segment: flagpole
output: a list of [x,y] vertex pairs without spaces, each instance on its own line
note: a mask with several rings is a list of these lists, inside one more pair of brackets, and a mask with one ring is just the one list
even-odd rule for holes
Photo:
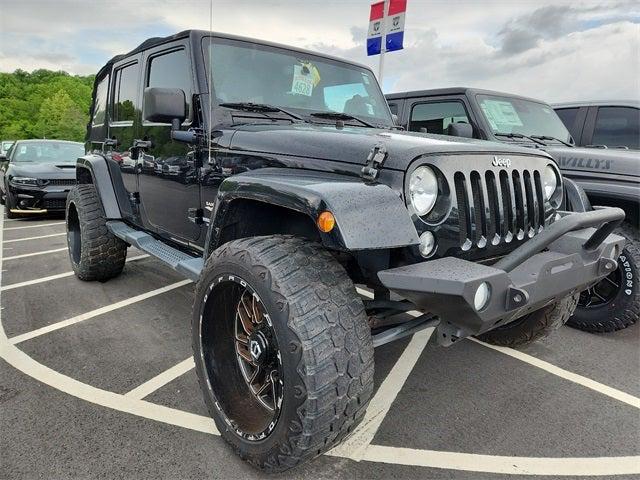
[[378,82],[382,87],[383,81],[384,66],[384,62],[386,47],[386,21],[388,12],[388,8],[389,0],[384,1],[383,11],[381,35],[381,47],[379,63],[379,67]]

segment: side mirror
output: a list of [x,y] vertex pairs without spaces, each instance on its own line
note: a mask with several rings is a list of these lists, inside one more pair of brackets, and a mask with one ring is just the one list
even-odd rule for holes
[[180,124],[186,119],[186,105],[185,94],[183,90],[174,88],[169,88],[147,87],[144,91],[144,104],[143,108],[144,114],[144,119],[148,121],[162,123]]
[[6,161],[7,159],[6,153],[0,153],[0,162]]
[[469,123],[463,122],[459,122],[457,123],[453,123],[449,124],[446,130],[446,134],[452,136],[468,138],[473,138],[473,127]]
[[398,122],[398,115],[392,113],[392,118],[394,126],[395,125],[399,125]]

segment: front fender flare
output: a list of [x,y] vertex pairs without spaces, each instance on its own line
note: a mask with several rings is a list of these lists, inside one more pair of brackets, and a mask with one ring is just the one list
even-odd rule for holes
[[240,199],[257,201],[284,207],[305,214],[315,223],[320,213],[326,210],[332,212],[336,220],[336,226],[330,233],[320,233],[323,244],[329,248],[350,251],[374,249],[386,249],[415,245],[419,242],[416,229],[399,194],[386,185],[378,184],[365,184],[358,178],[335,174],[312,172],[288,171],[281,168],[265,168],[229,177],[221,183],[211,217],[206,251],[211,251],[218,246],[220,232],[233,201]]

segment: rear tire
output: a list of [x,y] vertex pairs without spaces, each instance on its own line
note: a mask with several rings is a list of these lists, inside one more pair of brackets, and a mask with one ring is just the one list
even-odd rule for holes
[[573,313],[576,307],[578,295],[573,295],[540,309],[530,313],[505,325],[484,333],[477,338],[483,341],[495,345],[509,347],[520,347],[542,339],[566,323]]
[[117,276],[121,273],[124,267],[127,253],[127,244],[115,236],[107,229],[104,211],[94,185],[90,184],[84,184],[73,187],[68,195],[66,205],[66,217],[67,241],[70,260],[75,274],[80,279],[86,281],[105,281]]
[[640,236],[637,228],[628,223],[624,223],[615,233],[625,237],[627,242],[618,259],[618,270],[590,289],[582,293],[574,316],[566,323],[570,326],[584,331],[600,333],[611,332],[624,329],[636,323],[640,315]]
[[[193,311],[192,335],[197,374],[207,407],[223,437],[241,457],[259,469],[269,472],[281,472],[325,452],[353,430],[363,417],[373,391],[373,345],[362,301],[342,266],[324,249],[307,241],[288,236],[270,236],[241,239],[227,243],[214,252],[207,261],[197,286]],[[260,385],[270,384],[260,398]],[[264,381],[252,380],[264,375]],[[263,346],[254,348],[254,342]]]

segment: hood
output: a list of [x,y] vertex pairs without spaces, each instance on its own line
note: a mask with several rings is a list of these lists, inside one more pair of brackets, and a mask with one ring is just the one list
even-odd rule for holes
[[405,170],[414,158],[422,155],[471,153],[504,154],[508,153],[533,156],[548,156],[544,153],[506,144],[454,137],[399,131],[354,127],[337,128],[333,125],[305,124],[283,125],[257,124],[235,127],[230,148],[254,152],[320,159],[364,165],[372,148],[379,143],[384,143],[388,153],[384,168]]
[[589,171],[603,173],[609,173],[621,175],[640,176],[640,152],[632,150],[571,147],[557,147],[545,147],[545,150],[552,155],[559,165],[561,169],[570,170]]
[[9,164],[9,168],[8,172],[13,176],[19,176],[48,179],[71,179],[75,178],[76,172],[74,162],[61,163],[57,164],[51,163],[43,163],[18,162]]

